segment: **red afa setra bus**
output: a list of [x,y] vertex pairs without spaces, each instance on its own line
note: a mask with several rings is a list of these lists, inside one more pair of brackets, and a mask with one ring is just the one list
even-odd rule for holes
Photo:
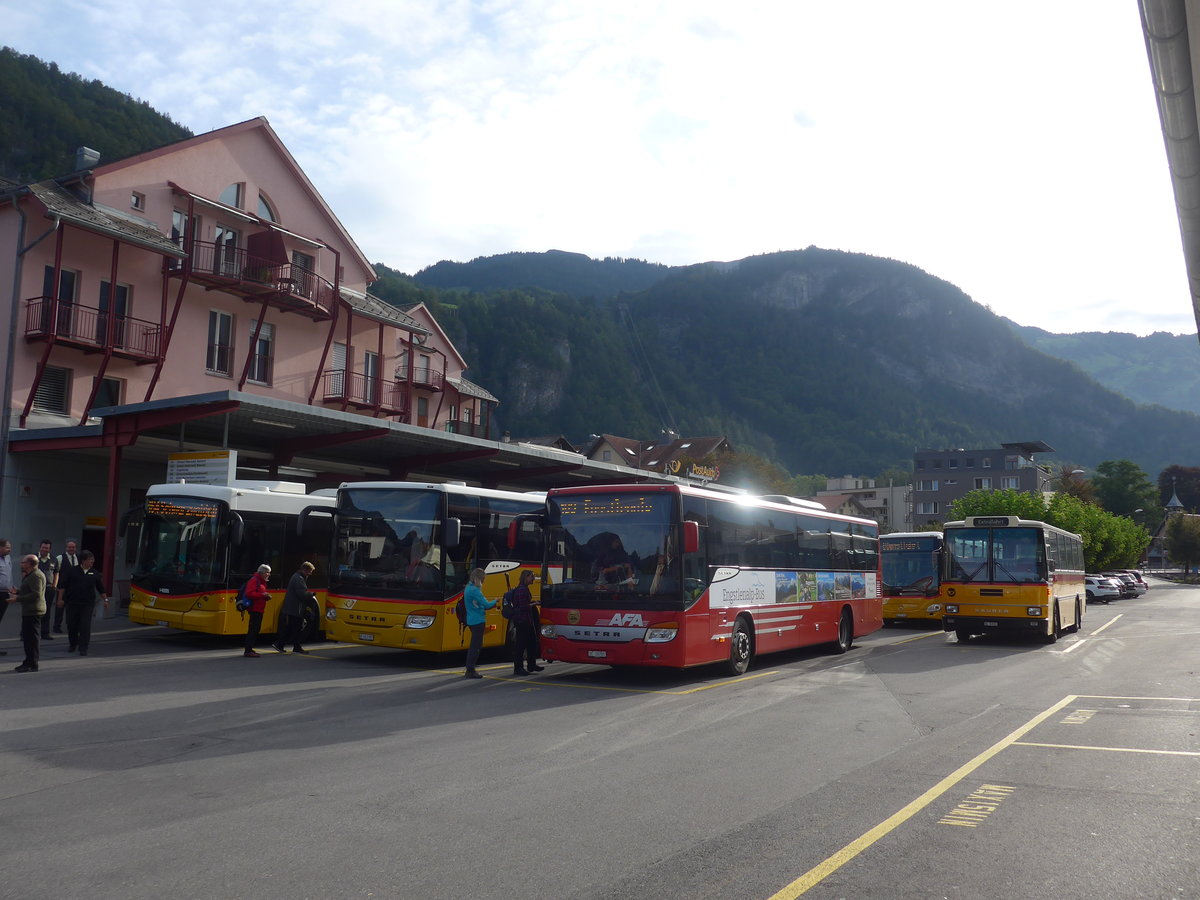
[[724,662],[732,675],[746,672],[754,655],[824,643],[846,653],[855,638],[882,628],[877,523],[832,513],[815,503],[784,497],[735,496],[699,487],[673,484],[555,488],[547,493],[545,514],[546,555],[541,592],[541,653],[545,659],[577,663],[685,667]]

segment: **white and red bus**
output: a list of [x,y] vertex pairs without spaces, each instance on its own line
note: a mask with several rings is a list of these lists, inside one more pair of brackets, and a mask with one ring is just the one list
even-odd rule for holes
[[754,655],[829,642],[840,652],[849,650],[854,638],[882,628],[877,523],[832,513],[815,503],[783,497],[736,496],[698,487],[673,484],[554,488],[547,494],[545,516],[546,557],[541,590],[541,653],[545,659],[578,663],[688,667],[724,661],[732,675],[745,673]]

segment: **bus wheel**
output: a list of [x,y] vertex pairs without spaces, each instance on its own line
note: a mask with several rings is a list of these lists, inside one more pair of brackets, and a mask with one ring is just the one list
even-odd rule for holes
[[957,641],[960,643],[965,643],[969,641],[971,634],[967,629],[957,629],[955,632]]
[[311,643],[317,641],[320,636],[320,612],[316,603],[309,599],[304,602],[301,609],[300,635],[299,639],[303,643]]
[[727,665],[730,674],[737,676],[744,674],[748,670],[753,654],[753,640],[749,624],[745,617],[739,617],[735,622],[731,638],[730,657]]
[[1061,629],[1060,613],[1058,604],[1056,601],[1054,608],[1051,626],[1051,631],[1043,639],[1046,644],[1053,644],[1057,642]]
[[838,634],[835,649],[836,653],[841,654],[848,652],[851,648],[853,640],[853,625],[850,611],[843,609],[838,628]]

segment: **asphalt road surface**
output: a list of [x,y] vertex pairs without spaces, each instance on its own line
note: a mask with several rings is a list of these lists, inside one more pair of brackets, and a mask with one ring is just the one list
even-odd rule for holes
[[818,648],[759,658],[744,678],[729,678],[716,669],[666,672],[552,664],[536,677],[514,678],[502,658],[485,658],[483,681],[463,680],[461,654],[438,658],[366,647],[320,643],[308,654],[243,659],[238,642],[102,620],[88,658],[69,657],[62,637],[44,647],[41,672],[19,675],[18,617],[9,612],[0,631],[0,824],[0,897],[41,898],[748,898],[1200,898],[1200,589],[1154,581],[1146,596],[1090,607],[1082,631],[1054,645],[979,637],[964,645],[939,632],[889,628],[861,640],[843,657]]

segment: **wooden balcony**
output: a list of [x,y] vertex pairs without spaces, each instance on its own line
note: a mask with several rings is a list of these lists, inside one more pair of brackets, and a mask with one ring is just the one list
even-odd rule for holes
[[328,370],[322,373],[323,389],[323,399],[325,403],[342,403],[358,409],[375,409],[379,397],[379,410],[390,416],[403,416],[407,414],[409,393],[406,385],[398,382],[380,383],[379,377],[340,370]]
[[232,248],[222,244],[197,240],[192,242],[189,261],[168,271],[171,276],[180,277],[187,271],[192,282],[241,297],[248,301],[268,301],[271,306],[286,311],[293,311],[317,320],[331,319],[335,302],[334,284],[309,270],[291,263],[280,263],[251,254],[243,248]]
[[99,308],[43,296],[25,300],[25,338],[30,341],[47,341],[53,339],[57,345],[74,347],[89,353],[111,352],[113,356],[141,363],[156,361],[160,354],[162,327],[159,323],[123,315],[115,315]]

